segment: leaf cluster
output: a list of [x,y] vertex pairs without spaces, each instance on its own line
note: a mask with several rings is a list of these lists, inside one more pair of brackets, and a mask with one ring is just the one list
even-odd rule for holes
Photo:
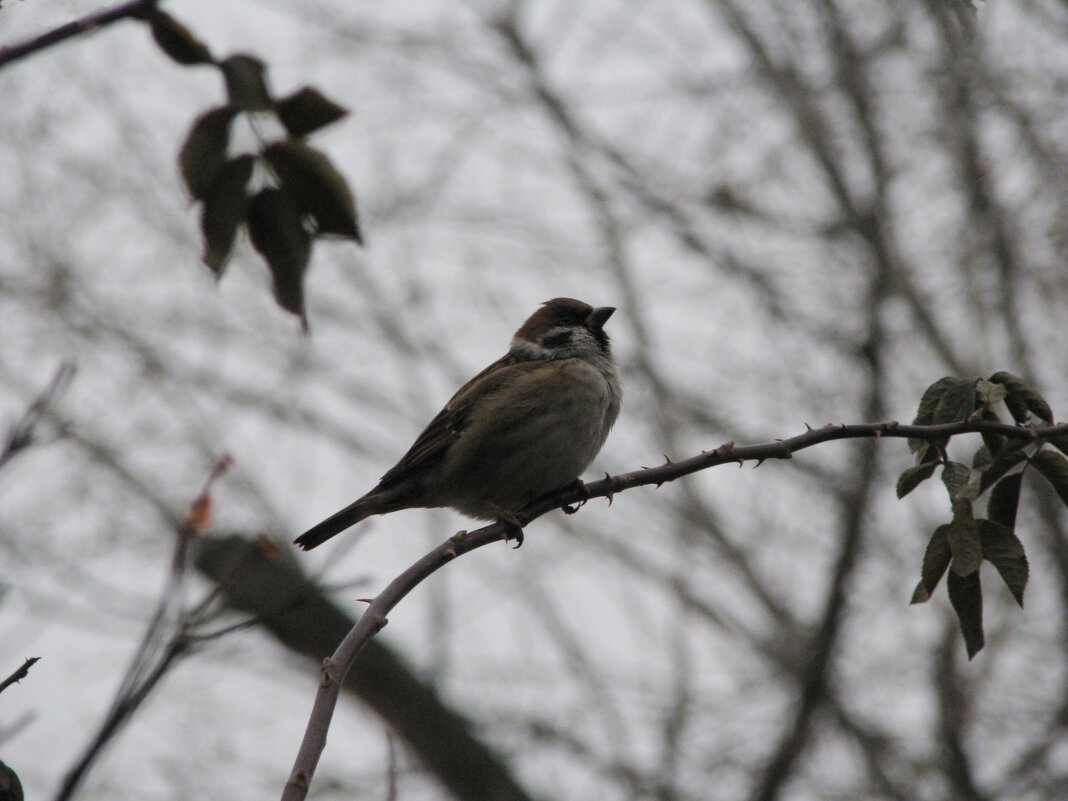
[[[951,502],[952,520],[936,528],[929,540],[922,563],[920,580],[910,601],[915,604],[928,601],[948,569],[947,591],[962,631],[969,659],[984,647],[980,570],[983,560],[992,564],[1021,608],[1030,570],[1024,548],[1014,531],[1024,471],[1033,468],[1050,483],[1061,499],[1068,505],[1068,459],[1042,441],[1017,439],[986,432],[969,463],[950,460],[945,449],[949,439],[908,441],[918,463],[902,472],[897,483],[897,496],[901,499],[941,468],[941,479]],[[945,377],[926,388],[913,424],[930,425],[973,420],[1003,421],[1000,411],[1005,409],[1017,426],[1052,425],[1054,413],[1039,392],[1024,380],[1006,372],[997,372],[988,379]],[[1068,438],[1054,438],[1048,443],[1068,454]],[[975,506],[986,495],[986,517],[976,517]]]
[[[275,297],[280,306],[305,320],[303,281],[316,237],[335,236],[362,243],[354,197],[348,183],[326,155],[306,142],[304,138],[347,115],[348,111],[308,85],[287,96],[277,99],[268,87],[265,64],[254,56],[239,53],[218,61],[190,30],[165,12],[155,8],[144,17],[158,46],[173,60],[185,66],[210,65],[219,70],[226,86],[227,102],[198,116],[191,128],[177,158],[181,174],[191,196],[200,204],[200,225],[204,243],[203,262],[221,279],[242,228],[246,229],[253,247],[263,256],[271,272]],[[238,116],[273,115],[288,134],[282,139],[261,143],[255,153],[230,154],[231,132]]]

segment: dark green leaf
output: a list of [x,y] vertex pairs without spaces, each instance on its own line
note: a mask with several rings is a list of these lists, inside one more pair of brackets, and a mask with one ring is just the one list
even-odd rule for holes
[[914,604],[926,602],[930,598],[948,567],[952,557],[946,533],[950,525],[942,525],[935,529],[928,543],[923,559],[921,573],[921,579],[915,590],[910,603]]
[[[913,425],[931,425],[934,413],[943,395],[949,387],[957,383],[957,379],[951,376],[946,376],[935,382],[926,389],[921,399]],[[919,454],[919,460],[924,463],[935,462],[940,458],[937,447],[933,447],[931,443],[925,440],[917,439],[909,439],[908,444],[912,452]]]
[[147,17],[153,37],[161,49],[177,63],[187,65],[213,63],[214,59],[207,47],[194,36],[191,31],[167,13],[155,8]]
[[907,495],[921,483],[932,475],[936,467],[936,463],[926,463],[911,467],[902,472],[898,479],[896,487],[897,497],[900,499]]
[[300,211],[311,216],[315,221],[319,233],[340,235],[361,242],[354,198],[344,178],[323,153],[296,139],[272,144],[263,153],[278,176],[282,188],[293,200]]
[[1047,423],[1052,423],[1053,419],[1052,412],[1048,404],[1035,388],[1020,378],[1003,371],[990,376],[990,381],[1005,386],[1008,392],[1005,402],[1015,420],[1019,423],[1026,422],[1027,412],[1031,412],[1038,419]]
[[983,554],[978,527],[975,519],[961,515],[956,517],[946,528],[946,538],[952,555],[951,572],[963,576],[977,571],[981,564]]
[[327,98],[313,87],[304,87],[293,94],[279,101],[275,108],[279,118],[292,137],[303,137],[348,115],[348,110]]
[[1010,530],[1014,530],[1023,475],[1022,472],[1007,476],[993,486],[988,502],[988,516],[991,520],[1004,526]]
[[202,210],[201,225],[205,247],[203,258],[204,263],[215,272],[220,277],[232,250],[238,229],[245,218],[247,201],[245,189],[252,174],[255,160],[253,156],[246,154],[228,162],[224,165],[204,202]]
[[971,477],[971,470],[964,464],[957,462],[946,462],[941,475],[943,483],[948,491],[951,500],[971,496],[968,485]]
[[[993,456],[999,455],[1006,444],[1007,438],[999,434],[984,431],[980,433],[984,446],[989,453]],[[980,416],[981,420],[993,422],[1002,422],[998,414],[989,408],[984,408]]]
[[304,319],[303,278],[309,261],[311,246],[310,236],[304,227],[299,213],[283,192],[274,188],[265,188],[248,200],[247,222],[252,245],[266,258],[272,274],[274,293],[280,306]]
[[1024,593],[1029,577],[1028,563],[1022,544],[1010,529],[996,522],[989,520],[978,520],[984,558],[993,564],[1003,579],[1018,604],[1022,607]]
[[932,424],[940,424],[967,420],[976,409],[976,384],[978,379],[958,380],[943,393],[934,412],[931,420]]
[[1043,449],[1032,457],[1031,463],[1051,485],[1063,502],[1068,506],[1068,460],[1061,454],[1051,450]]
[[266,82],[264,62],[250,55],[238,54],[225,59],[219,65],[223,72],[230,104],[243,111],[263,111],[272,108],[273,104]]
[[914,424],[919,425],[928,425],[932,423],[934,414],[945,392],[952,386],[958,383],[958,379],[951,376],[945,376],[932,384],[925,391],[920,402]]
[[237,112],[234,108],[226,106],[211,110],[197,118],[192,127],[179,155],[179,166],[184,180],[192,196],[200,201],[206,197],[227,159],[231,123]]
[[994,461],[983,471],[980,479],[979,492],[983,492],[1027,458],[1027,454],[1023,447],[1025,441],[1021,440],[1014,444],[1015,447],[1003,449]]
[[976,571],[964,576],[951,572],[947,579],[947,587],[950,600],[957,616],[965,642],[969,660],[985,645],[982,618],[982,599],[979,573]]
[[0,760],[0,798],[3,801],[24,801],[25,797],[23,788],[20,780],[16,772]]

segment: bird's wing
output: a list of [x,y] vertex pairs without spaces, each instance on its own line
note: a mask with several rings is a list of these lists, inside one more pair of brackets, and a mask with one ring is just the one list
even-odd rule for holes
[[400,461],[384,475],[376,489],[386,489],[414,472],[419,471],[442,459],[469,424],[472,410],[506,384],[523,374],[544,365],[544,361],[532,360],[519,360],[510,352],[489,366],[461,387],[427,426]]

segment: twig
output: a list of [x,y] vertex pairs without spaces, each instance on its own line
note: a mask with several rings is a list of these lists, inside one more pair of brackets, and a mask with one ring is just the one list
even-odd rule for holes
[[0,683],[0,694],[9,686],[20,681],[28,675],[29,668],[38,661],[41,657],[27,658],[21,666],[9,676]]
[[187,610],[184,600],[192,540],[201,525],[206,525],[210,510],[210,486],[230,465],[230,458],[226,456],[218,461],[207,479],[201,492],[190,505],[190,511],[185,522],[177,527],[169,574],[164,587],[137,651],[130,663],[104,721],[76,763],[67,773],[53,801],[66,801],[73,797],[107,744],[114,738],[178,660],[189,653],[193,643],[192,632],[204,619],[205,612],[214,602],[221,590],[215,587],[196,605]]
[[[736,446],[731,442],[693,457],[602,479],[583,486],[572,486],[534,501],[515,516],[523,527],[553,509],[598,497],[611,498],[614,494],[637,486],[660,485],[701,470],[728,463],[762,462],[769,459],[790,459],[793,453],[824,442],[837,440],[887,437],[937,440],[960,434],[986,432],[1018,439],[1040,440],[1068,434],[1068,424],[1031,428],[990,421],[976,420],[935,425],[903,425],[893,421],[883,423],[827,425],[787,439],[746,446]],[[500,522],[470,532],[461,531],[422,557],[398,576],[374,599],[331,657],[324,660],[321,680],[305,734],[291,773],[281,796],[282,801],[304,801],[325,744],[328,731],[345,676],[365,644],[387,624],[389,612],[422,581],[459,556],[505,538],[509,528]]]
[[35,53],[74,37],[92,32],[123,19],[142,16],[158,5],[159,0],[133,0],[108,10],[91,14],[48,31],[33,38],[16,44],[0,48],[0,68]]
[[41,420],[58,401],[66,389],[76,370],[73,362],[65,362],[58,369],[49,384],[31,404],[24,414],[9,430],[0,455],[0,468],[18,453],[31,445],[34,441],[36,427]]

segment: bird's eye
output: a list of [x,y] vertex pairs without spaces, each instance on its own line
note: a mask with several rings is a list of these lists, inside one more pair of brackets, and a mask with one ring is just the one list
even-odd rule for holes
[[569,343],[572,335],[571,331],[565,330],[546,336],[542,341],[542,345],[547,348],[556,348],[561,347]]

